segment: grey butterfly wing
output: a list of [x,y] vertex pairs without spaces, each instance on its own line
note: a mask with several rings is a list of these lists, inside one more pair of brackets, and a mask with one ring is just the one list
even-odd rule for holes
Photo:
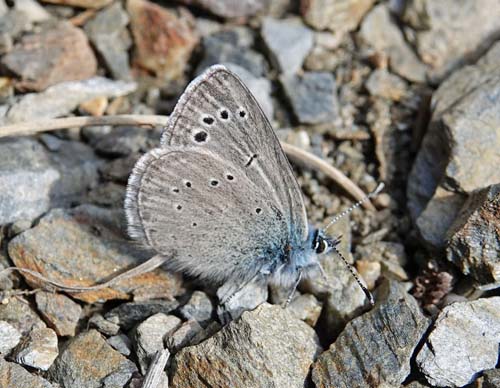
[[242,170],[252,182],[266,192],[281,212],[287,223],[293,246],[305,240],[308,234],[307,218],[301,192],[290,165],[269,122],[253,96],[236,75],[223,66],[215,65],[207,70],[190,84],[178,102],[170,118],[162,137],[162,144],[177,147],[194,147],[209,150],[215,154],[221,155],[236,168]]
[[138,161],[129,180],[125,205],[130,235],[144,242],[146,246],[170,258],[169,263],[172,269],[181,270],[198,277],[220,282],[230,279],[235,283],[248,280],[270,265],[276,257],[282,255],[288,238],[288,227],[286,221],[265,190],[255,184],[240,168],[209,150],[190,147],[162,147],[150,151]]

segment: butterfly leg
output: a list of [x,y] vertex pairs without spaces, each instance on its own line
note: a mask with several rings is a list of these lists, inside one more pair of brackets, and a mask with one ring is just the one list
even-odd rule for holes
[[299,269],[298,267],[297,278],[290,293],[289,294],[283,306],[283,308],[286,308],[290,303],[293,297],[300,282],[302,277],[303,269],[301,266]]

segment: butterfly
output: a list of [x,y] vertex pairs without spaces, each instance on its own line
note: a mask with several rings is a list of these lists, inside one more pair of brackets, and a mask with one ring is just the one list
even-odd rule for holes
[[222,65],[214,65],[190,83],[176,105],[163,132],[160,146],[143,155],[137,162],[129,179],[126,194],[125,207],[129,235],[159,254],[168,257],[167,266],[174,271],[180,271],[211,283],[231,285],[220,303],[226,301],[247,283],[254,281],[261,281],[295,289],[302,277],[320,268],[319,256],[335,248],[340,240],[327,236],[323,231],[309,226],[302,194],[291,167],[268,120],[250,91],[235,74]]

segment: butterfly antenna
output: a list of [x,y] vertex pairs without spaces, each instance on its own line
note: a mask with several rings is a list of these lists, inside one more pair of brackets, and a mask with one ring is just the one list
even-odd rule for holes
[[374,307],[375,303],[373,296],[371,293],[364,285],[361,281],[354,268],[346,259],[339,250],[335,247],[332,248],[343,261],[353,277],[354,277],[356,281],[365,294],[366,298],[368,299],[371,306]]
[[330,222],[324,229],[325,231],[339,220],[363,204],[363,203],[376,196],[384,189],[385,185],[382,181],[377,185],[376,189],[371,192],[365,196],[360,200],[351,206],[334,217]]

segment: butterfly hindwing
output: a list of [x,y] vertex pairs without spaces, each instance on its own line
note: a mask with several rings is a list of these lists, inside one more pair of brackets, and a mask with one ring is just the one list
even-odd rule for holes
[[265,190],[255,184],[242,169],[209,150],[190,147],[163,147],[152,150],[141,158],[130,177],[127,191],[126,210],[130,235],[143,241],[145,245],[164,255],[171,256],[170,264],[172,268],[214,281],[251,277],[272,261],[284,246],[288,237],[288,227],[286,221]]

